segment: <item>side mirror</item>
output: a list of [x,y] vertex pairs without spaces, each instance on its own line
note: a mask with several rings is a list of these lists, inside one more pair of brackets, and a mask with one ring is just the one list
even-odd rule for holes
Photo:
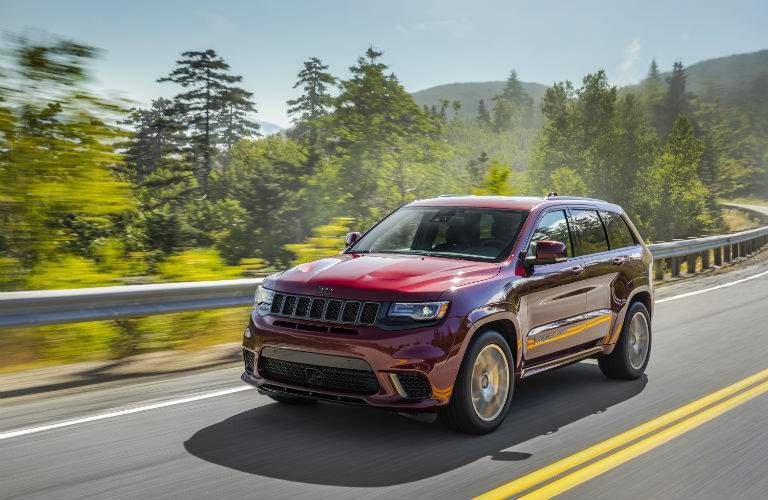
[[357,232],[350,232],[346,234],[345,241],[346,246],[348,247],[355,243],[356,242],[361,238],[361,233],[356,231]]
[[558,241],[546,240],[542,240],[534,243],[534,256],[530,256],[526,258],[526,264],[531,266],[536,265],[551,264],[563,262],[567,259],[566,246],[564,243]]

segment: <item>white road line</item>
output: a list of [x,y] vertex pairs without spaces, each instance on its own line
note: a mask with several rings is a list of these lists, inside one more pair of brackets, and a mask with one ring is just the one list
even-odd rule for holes
[[0,440],[74,425],[130,414],[197,401],[230,394],[254,388],[250,386],[239,386],[189,397],[171,400],[148,405],[115,411],[69,420],[62,421],[44,425],[5,432],[0,434]]
[[[0,433],[0,440],[31,434],[54,429],[125,415],[207,399],[252,389],[252,386],[238,386],[230,388],[189,397],[171,400],[148,405],[105,413],[33,427],[21,429]],[[655,301],[656,304],[684,298],[731,286],[755,279],[768,274],[768,270],[746,278],[704,289],[669,297]]]
[[701,294],[723,288],[728,287],[752,280],[768,274],[768,270],[755,275],[749,276],[749,277],[704,289],[693,291],[657,300],[654,302],[657,304],[684,298]]

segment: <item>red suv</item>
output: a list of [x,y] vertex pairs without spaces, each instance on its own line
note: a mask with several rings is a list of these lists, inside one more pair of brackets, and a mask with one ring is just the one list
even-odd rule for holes
[[552,196],[546,198],[465,196],[420,200],[398,209],[363,234],[349,233],[346,250],[340,255],[304,264],[267,278],[258,290],[243,344],[245,368],[242,379],[279,402],[299,404],[320,400],[361,404],[407,412],[437,411],[444,422],[464,432],[487,433],[499,426],[508,410],[515,385],[528,376],[595,356],[605,376],[632,380],[641,376],[649,360],[653,296],[651,274],[652,256],[620,207],[600,200]]

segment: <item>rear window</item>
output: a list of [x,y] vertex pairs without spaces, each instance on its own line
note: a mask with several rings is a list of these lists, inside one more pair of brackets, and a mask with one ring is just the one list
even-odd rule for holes
[[606,230],[611,249],[617,249],[634,246],[637,244],[635,239],[625,221],[619,214],[608,212],[600,212],[600,215],[603,220]]
[[597,211],[593,210],[573,209],[572,213],[575,230],[579,236],[580,243],[577,255],[585,255],[608,251],[609,247],[604,227],[598,215]]

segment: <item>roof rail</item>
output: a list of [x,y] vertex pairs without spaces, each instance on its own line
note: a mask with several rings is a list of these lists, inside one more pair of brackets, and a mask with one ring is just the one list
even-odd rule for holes
[[592,201],[596,202],[609,203],[607,201],[595,198],[584,197],[574,196],[561,196],[556,193],[551,193],[546,196],[546,199],[565,200],[571,200],[578,201],[576,200],[587,201]]

